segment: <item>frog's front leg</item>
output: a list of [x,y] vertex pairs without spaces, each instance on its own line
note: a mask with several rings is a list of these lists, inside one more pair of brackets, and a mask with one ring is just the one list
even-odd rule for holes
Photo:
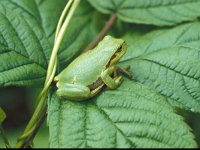
[[90,89],[86,86],[75,84],[63,83],[59,83],[58,85],[57,83],[58,90],[57,88],[56,94],[61,97],[67,98],[71,100],[81,100],[92,97],[93,95],[91,93]]
[[113,66],[106,69],[106,70],[101,73],[101,77],[104,83],[111,89],[115,89],[116,88],[121,84],[122,80],[122,76],[117,77],[113,79],[110,75],[114,72],[115,67]]

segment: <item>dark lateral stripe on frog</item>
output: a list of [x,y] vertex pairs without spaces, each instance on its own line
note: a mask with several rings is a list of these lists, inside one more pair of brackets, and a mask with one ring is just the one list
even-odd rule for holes
[[98,87],[102,84],[103,84],[103,82],[100,76],[95,82],[89,85],[88,86],[89,89],[92,90],[96,89]]

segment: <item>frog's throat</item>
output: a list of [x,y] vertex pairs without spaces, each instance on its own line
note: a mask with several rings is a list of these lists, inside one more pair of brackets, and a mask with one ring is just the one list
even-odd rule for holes
[[119,62],[120,60],[126,52],[127,51],[123,51],[123,50],[119,53],[115,53],[116,56],[112,59],[111,60],[109,63],[109,66],[112,66]]
[[126,52],[127,48],[127,46],[125,42],[124,42],[113,55],[110,60],[106,66],[107,67],[109,67],[114,65],[120,61],[120,60]]

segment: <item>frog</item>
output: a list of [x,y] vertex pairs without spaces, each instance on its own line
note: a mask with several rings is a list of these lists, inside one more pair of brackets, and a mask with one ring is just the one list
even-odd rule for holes
[[123,79],[123,75],[117,76],[117,69],[116,65],[127,51],[127,45],[124,40],[119,38],[115,38],[109,35],[107,35],[100,41],[96,47],[83,53],[76,58],[60,73],[54,78],[57,88],[56,92],[57,96],[62,97],[66,99],[80,101],[89,99],[95,96],[101,91],[104,86],[106,86],[110,89],[115,89],[122,83]]

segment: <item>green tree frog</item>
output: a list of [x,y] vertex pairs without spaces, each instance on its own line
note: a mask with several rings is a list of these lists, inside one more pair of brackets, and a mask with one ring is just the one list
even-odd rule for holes
[[59,97],[63,97],[72,100],[84,100],[90,98],[94,96],[101,90],[104,85],[111,89],[114,89],[118,87],[122,81],[122,76],[117,76],[116,69],[116,64],[122,57],[126,53],[127,46],[123,39],[117,39],[107,35],[103,39],[95,48],[84,53],[78,57],[73,61],[58,75],[55,78],[57,89],[56,93]]

